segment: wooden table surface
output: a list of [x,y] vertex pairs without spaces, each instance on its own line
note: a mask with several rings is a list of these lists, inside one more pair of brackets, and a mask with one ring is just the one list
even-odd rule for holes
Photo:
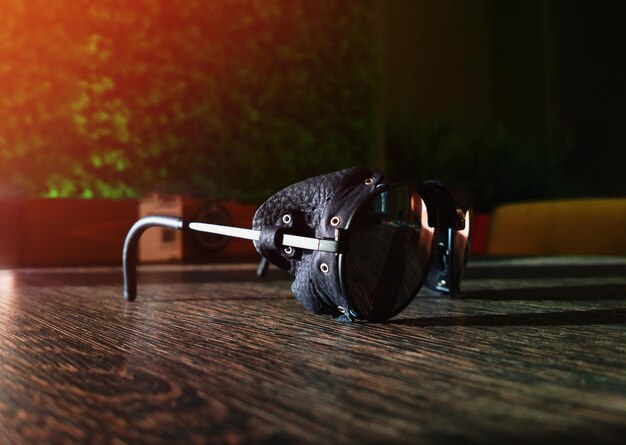
[[616,443],[626,436],[626,258],[563,258],[471,262],[461,299],[419,296],[405,312],[385,324],[356,323],[347,325],[305,312],[291,295],[289,277],[274,269],[263,282],[254,278],[254,265],[142,266],[138,298],[133,304],[121,298],[121,272],[116,268],[0,270],[0,443],[304,443],[490,443],[565,442]]

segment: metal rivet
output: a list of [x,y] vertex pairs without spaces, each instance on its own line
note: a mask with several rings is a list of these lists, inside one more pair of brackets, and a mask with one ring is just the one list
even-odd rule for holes
[[329,272],[329,268],[327,264],[325,263],[321,263],[320,265],[320,269],[323,273],[327,273]]
[[291,246],[288,246],[284,248],[284,250],[285,254],[290,255],[292,254],[294,250]]
[[345,314],[346,312],[346,311],[342,306],[338,306],[337,308],[340,313]]
[[367,185],[371,185],[374,181],[374,179],[372,178],[368,178],[365,180],[365,184]]
[[331,226],[335,227],[335,226],[339,225],[342,221],[341,217],[337,216],[334,216],[330,221]]
[[290,224],[292,220],[292,218],[290,214],[284,214],[282,218],[283,223],[288,224]]

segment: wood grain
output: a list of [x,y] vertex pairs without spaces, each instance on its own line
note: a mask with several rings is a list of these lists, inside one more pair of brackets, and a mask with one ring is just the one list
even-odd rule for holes
[[[305,312],[291,296],[289,278],[273,270],[266,281],[255,280],[253,266],[146,266],[141,269],[139,298],[131,304],[121,298],[121,274],[116,268],[29,269],[0,271],[0,444],[45,443],[439,443],[620,442],[626,430],[626,260],[611,261],[519,264],[504,262],[477,263],[471,267],[462,299],[421,296],[399,317],[385,324],[343,324]],[[565,273],[572,266],[576,275]]]

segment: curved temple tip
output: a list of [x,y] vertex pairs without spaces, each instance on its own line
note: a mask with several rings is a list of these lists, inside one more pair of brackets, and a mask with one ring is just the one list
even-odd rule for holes
[[127,301],[131,301],[131,302],[135,300],[137,295],[136,289],[136,285],[132,292],[128,289],[127,284],[125,281],[124,288],[124,299]]
[[160,227],[177,230],[181,230],[185,228],[185,223],[183,219],[178,217],[157,215],[151,215],[140,219],[133,225],[126,236],[123,249],[123,255],[124,295],[125,300],[130,301],[135,301],[137,294],[137,277],[136,273],[137,259],[137,251],[139,240],[144,231],[151,227]]

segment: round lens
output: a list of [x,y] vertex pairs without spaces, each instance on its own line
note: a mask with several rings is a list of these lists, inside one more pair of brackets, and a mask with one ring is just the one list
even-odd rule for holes
[[347,254],[341,255],[340,261],[342,284],[352,307],[361,319],[376,320],[383,320],[394,315],[404,308],[417,293],[424,280],[432,258],[434,243],[434,228],[429,227],[427,209],[415,186],[398,185],[389,187],[379,194],[369,198],[359,207],[350,220],[347,228],[349,247]]

